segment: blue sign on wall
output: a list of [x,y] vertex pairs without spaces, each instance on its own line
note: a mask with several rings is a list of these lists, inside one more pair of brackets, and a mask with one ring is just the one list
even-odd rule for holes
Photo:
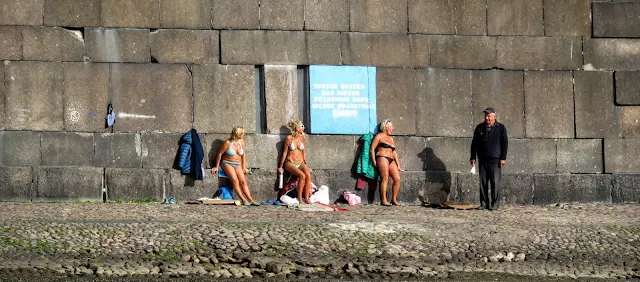
[[311,133],[328,134],[363,134],[374,131],[377,123],[376,108],[376,67],[349,66],[309,66],[310,82],[310,105]]

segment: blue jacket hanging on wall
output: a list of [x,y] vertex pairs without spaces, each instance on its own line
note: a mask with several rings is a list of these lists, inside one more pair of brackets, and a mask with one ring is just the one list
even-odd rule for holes
[[196,180],[204,180],[204,175],[201,167],[204,156],[204,152],[196,129],[192,129],[182,136],[179,143],[180,145],[178,155],[178,167],[183,175],[191,175]]

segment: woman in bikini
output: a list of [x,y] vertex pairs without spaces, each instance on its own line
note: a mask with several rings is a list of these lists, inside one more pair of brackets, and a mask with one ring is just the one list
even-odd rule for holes
[[[245,143],[243,139],[244,135],[244,129],[239,126],[235,126],[232,131],[230,138],[225,140],[218,153],[215,164],[220,166],[232,183],[234,190],[242,201],[244,205],[258,205],[253,199],[250,193],[249,187],[245,177],[248,172],[246,165],[246,158]],[[211,169],[212,174],[216,174],[219,168],[216,166]]]
[[306,138],[304,135],[304,125],[301,120],[293,121],[294,120],[288,122],[288,126],[291,130],[292,134],[285,139],[283,152],[279,167],[277,172],[282,173],[285,169],[291,174],[298,178],[298,199],[299,203],[310,203],[309,199],[311,195],[311,179],[310,170],[307,166],[305,144],[306,146]]
[[[393,137],[391,137],[393,130],[393,125],[389,119],[387,119],[380,124],[380,131],[374,138],[371,144],[370,152],[373,166],[377,167],[381,177],[380,190],[381,203],[383,206],[398,205],[397,197],[400,186],[400,167],[397,154],[395,150],[395,145]],[[393,181],[392,190],[392,196],[391,203],[388,202],[386,193],[389,180],[390,175]]]

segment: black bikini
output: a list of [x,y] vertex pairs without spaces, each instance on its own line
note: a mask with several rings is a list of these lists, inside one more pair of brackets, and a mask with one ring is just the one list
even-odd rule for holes
[[[395,151],[395,147],[390,145],[389,144],[380,142],[376,147],[375,150],[377,152],[379,148],[385,148],[390,149],[393,151]],[[390,165],[394,160],[394,158],[382,156],[376,156],[376,160],[378,158],[386,158]]]

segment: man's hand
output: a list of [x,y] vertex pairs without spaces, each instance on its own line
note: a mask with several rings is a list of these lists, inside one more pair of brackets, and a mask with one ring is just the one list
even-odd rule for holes
[[474,166],[476,162],[476,161],[477,160],[473,159],[470,161],[472,166]]
[[504,167],[506,163],[506,160],[500,160],[500,167]]

